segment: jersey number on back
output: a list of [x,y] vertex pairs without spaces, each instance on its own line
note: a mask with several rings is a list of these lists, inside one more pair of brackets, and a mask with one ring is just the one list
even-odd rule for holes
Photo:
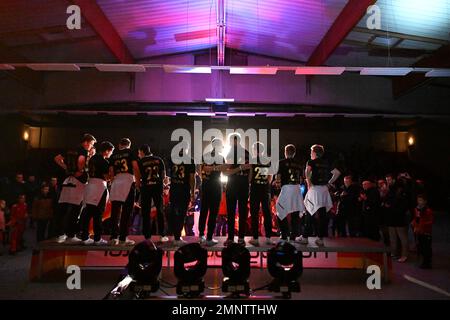
[[117,159],[114,164],[117,169],[118,167],[119,171],[119,172],[123,173],[128,172],[129,169],[127,164],[127,160],[125,159]]
[[255,170],[256,171],[255,180],[266,180],[267,178],[268,173],[268,169],[266,168],[256,167]]
[[158,180],[159,176],[159,173],[158,166],[151,166],[153,167],[148,167],[146,168],[147,178],[147,182],[150,183],[154,183]]
[[175,176],[180,179],[183,179],[185,176],[184,167],[183,165],[179,166],[178,165],[174,165],[173,168],[173,172],[175,172]]

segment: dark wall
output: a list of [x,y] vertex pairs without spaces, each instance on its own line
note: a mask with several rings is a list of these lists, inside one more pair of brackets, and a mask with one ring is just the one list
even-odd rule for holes
[[[171,148],[175,144],[170,141],[171,132],[178,128],[184,128],[192,132],[194,127],[194,121],[202,121],[203,131],[209,128],[227,129],[249,128],[260,129],[280,129],[280,155],[282,155],[282,147],[291,142],[297,146],[299,158],[307,160],[310,145],[317,143],[323,144],[331,158],[335,159],[343,156],[350,172],[362,177],[406,170],[417,177],[446,186],[445,182],[449,181],[450,148],[447,147],[450,136],[448,125],[426,120],[396,120],[379,118],[361,119],[333,118],[236,118],[232,117],[223,119],[191,117],[151,117],[145,116],[133,117],[97,115],[83,116],[60,115],[39,120],[14,116],[3,117],[1,122],[2,148],[5,152],[0,156],[2,171],[12,175],[15,169],[23,168],[27,171],[50,175],[59,172],[51,158],[60,151],[77,145],[82,134],[88,132],[96,136],[98,141],[109,140],[115,144],[123,137],[129,137],[133,142],[134,148],[146,142],[151,146],[153,152],[164,157],[169,157]],[[31,137],[27,145],[22,139],[23,126],[30,126]],[[415,146],[407,147],[406,140],[412,134],[415,138]],[[446,187],[442,187],[441,192],[445,193]]]
[[2,173],[11,173],[17,170],[21,170],[24,165],[24,161],[28,153],[28,146],[21,136],[23,136],[24,124],[23,120],[16,116],[2,116],[0,118],[0,148],[1,152],[0,157],[0,167]]

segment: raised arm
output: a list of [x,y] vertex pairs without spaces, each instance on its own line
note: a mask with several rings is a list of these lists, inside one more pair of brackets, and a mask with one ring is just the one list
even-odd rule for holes
[[54,160],[56,164],[62,168],[62,169],[67,170],[67,167],[65,163],[64,162],[64,157],[60,154],[58,154],[58,155],[54,157]]
[[329,184],[334,184],[335,181],[340,177],[341,173],[337,168],[335,168],[331,171],[332,175],[332,176],[328,183]]

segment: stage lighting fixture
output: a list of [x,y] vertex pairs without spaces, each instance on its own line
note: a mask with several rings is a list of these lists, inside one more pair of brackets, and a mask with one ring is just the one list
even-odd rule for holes
[[148,296],[151,293],[156,292],[159,288],[160,284],[158,279],[162,268],[162,264],[163,250],[159,248],[150,240],[146,240],[139,243],[130,251],[128,265],[127,264],[128,274],[133,280],[130,284],[132,291],[141,298]]
[[220,176],[220,182],[226,184],[228,181],[228,176],[224,175],[221,173]]
[[413,136],[410,136],[408,139],[408,144],[409,146],[413,146],[415,144],[415,140]]
[[198,297],[204,290],[205,286],[203,278],[207,270],[207,251],[205,248],[201,247],[199,243],[190,243],[179,248],[174,255],[174,273],[178,280],[176,289],[177,295],[188,297]]
[[283,298],[291,299],[291,292],[300,292],[300,284],[298,280],[302,273],[303,269],[302,252],[298,251],[293,245],[284,241],[269,250],[267,260],[269,273],[274,279],[269,285],[269,291],[276,292],[281,292],[283,297]]
[[250,288],[248,279],[250,275],[250,253],[248,249],[241,245],[236,243],[235,242],[222,250],[222,269],[224,276],[222,284],[222,291],[231,293],[233,297],[242,294],[249,296],[250,294]]
[[29,130],[24,130],[23,133],[22,137],[24,141],[28,142],[30,137],[30,135]]

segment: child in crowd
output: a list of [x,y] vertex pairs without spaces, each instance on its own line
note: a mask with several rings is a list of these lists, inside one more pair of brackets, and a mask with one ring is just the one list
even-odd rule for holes
[[412,222],[412,226],[416,239],[417,247],[417,251],[418,257],[422,259],[421,261],[420,268],[427,269],[431,269],[432,253],[432,234],[433,214],[432,209],[428,207],[427,203],[427,199],[425,195],[417,195],[417,205],[414,211],[414,217]]
[[10,220],[7,225],[11,228],[11,232],[10,251],[9,250],[10,255],[15,255],[18,250],[22,246],[23,234],[25,230],[26,223],[28,216],[28,211],[26,202],[26,198],[24,194],[19,195],[17,203],[11,207],[11,216]]

